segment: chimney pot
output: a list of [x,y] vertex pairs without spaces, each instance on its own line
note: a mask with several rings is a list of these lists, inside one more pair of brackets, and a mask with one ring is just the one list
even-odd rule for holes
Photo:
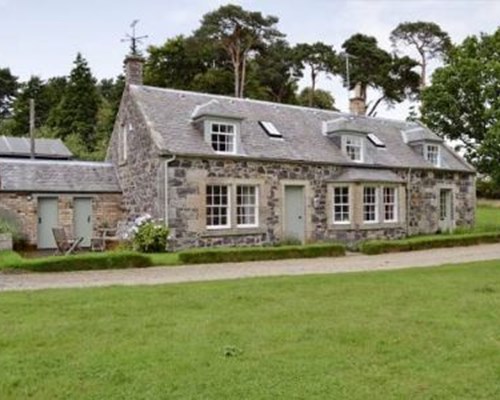
[[141,56],[135,55],[128,55],[125,59],[124,63],[126,82],[127,84],[138,85],[143,85],[143,68],[144,60]]
[[355,87],[354,90],[354,97],[352,97],[349,101],[349,105],[350,113],[357,115],[365,115],[366,113],[366,104],[365,99],[362,92],[361,84],[362,83],[358,82]]

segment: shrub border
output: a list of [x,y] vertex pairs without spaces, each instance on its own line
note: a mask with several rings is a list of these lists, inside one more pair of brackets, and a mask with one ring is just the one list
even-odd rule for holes
[[342,244],[322,244],[299,246],[261,247],[235,248],[215,248],[199,250],[199,249],[179,253],[179,259],[181,263],[186,264],[218,263],[227,262],[261,261],[264,260],[276,260],[294,258],[336,257],[345,255],[345,248]]
[[476,245],[484,243],[495,243],[500,242],[500,232],[490,232],[486,233],[476,233],[438,236],[430,238],[425,236],[421,238],[417,237],[399,240],[377,240],[364,242],[360,246],[360,251],[365,254],[372,255],[387,253],[409,251],[429,249]]
[[50,272],[73,271],[96,270],[138,268],[148,267],[153,265],[152,260],[146,255],[134,252],[111,252],[109,253],[97,253],[79,254],[67,256],[53,256],[36,259],[27,259],[23,258],[16,262],[7,263],[4,269],[9,270],[26,270],[36,272]]

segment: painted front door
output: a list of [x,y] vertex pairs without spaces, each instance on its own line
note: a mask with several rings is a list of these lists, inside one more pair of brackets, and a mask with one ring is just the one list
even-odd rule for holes
[[51,249],[56,247],[56,245],[52,231],[53,228],[58,226],[58,201],[57,197],[42,197],[38,199],[38,206],[37,215],[38,219],[37,234],[37,247],[40,249]]
[[284,227],[284,240],[291,239],[299,240],[303,243],[305,239],[305,217],[304,194],[304,186],[285,186]]
[[83,247],[90,247],[90,242],[92,235],[92,199],[84,197],[78,197],[74,199],[74,237],[83,237],[84,239],[81,245]]
[[451,189],[440,189],[439,206],[440,217],[439,222],[439,227],[441,231],[449,231],[453,229],[453,212],[452,197],[452,193]]

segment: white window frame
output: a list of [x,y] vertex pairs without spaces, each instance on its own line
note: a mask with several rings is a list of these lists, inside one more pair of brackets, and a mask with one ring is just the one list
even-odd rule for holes
[[[394,186],[383,186],[382,189],[383,220],[388,223],[393,223],[398,221],[398,188]],[[392,207],[392,211],[393,217],[392,219],[386,219],[386,207]],[[387,202],[386,194],[386,190],[392,190],[393,202]]]
[[[205,220],[206,228],[212,230],[223,229],[227,229],[231,227],[231,186],[223,184],[206,184],[205,201],[205,205],[206,215]],[[221,187],[219,188],[226,187],[227,204],[226,206],[222,206],[218,204],[209,204],[208,199],[209,194],[208,193],[208,187]],[[227,209],[226,216],[226,224],[222,225],[210,225],[208,220],[209,216],[209,211],[208,213],[209,208],[215,208],[217,207],[221,209],[225,208]]]
[[123,123],[120,128],[119,135],[119,160],[121,163],[125,163],[127,161],[128,157],[128,134],[133,128],[131,124],[129,123]]
[[[351,189],[349,185],[337,185],[332,187],[332,220],[333,224],[338,225],[347,225],[351,224],[352,216],[351,193]],[[335,209],[337,206],[342,207],[347,206],[348,210],[347,212],[348,220],[336,220],[336,213]],[[347,189],[347,204],[343,202],[337,203],[336,200],[336,189]],[[342,210],[341,215],[345,214]],[[342,196],[344,195],[339,195]]]
[[[344,153],[351,161],[360,163],[364,161],[364,138],[360,136],[352,135],[342,135],[342,148]],[[359,159],[353,159],[349,153],[348,148],[352,147],[359,150]]]
[[[227,122],[219,121],[210,121],[209,124],[209,135],[208,133],[209,142],[213,149],[217,154],[237,154],[237,128],[236,124]],[[225,151],[217,150],[214,145],[216,143],[222,143],[213,141],[213,135],[224,136],[227,138],[232,138],[232,149],[229,151]],[[233,132],[220,132],[220,126],[230,127]],[[214,132],[214,126],[218,126],[219,130],[216,132]]]
[[[365,185],[367,186],[363,186],[363,205],[362,209],[363,223],[368,224],[374,224],[379,222],[379,187],[377,186],[369,185]],[[367,206],[373,206],[374,208],[374,219],[372,220],[367,220],[365,214],[365,207]],[[373,189],[374,191],[374,203],[367,203],[366,201],[366,197],[365,190],[367,189]]]
[[[437,144],[432,144],[426,143],[428,144],[424,144],[424,148],[425,158],[428,162],[432,163],[434,166],[439,167],[441,164],[441,150],[439,145]],[[436,158],[435,157],[435,162],[430,156],[431,154],[435,154]],[[436,151],[430,151],[430,148],[435,148]]]
[[[235,188],[236,192],[235,196],[236,222],[236,227],[241,228],[254,228],[259,226],[259,188],[257,185],[247,184],[242,184],[240,185],[236,185]],[[240,207],[244,208],[248,207],[253,209],[255,219],[255,223],[249,224],[238,224],[238,211]],[[239,200],[238,189],[241,188],[253,188],[254,190],[255,204],[242,204],[244,205],[239,204]]]

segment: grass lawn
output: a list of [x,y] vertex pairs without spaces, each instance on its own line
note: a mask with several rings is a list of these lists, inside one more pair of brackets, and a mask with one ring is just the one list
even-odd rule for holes
[[479,205],[477,209],[476,218],[476,222],[475,231],[485,231],[500,230],[500,202],[497,207],[493,204],[487,205]]
[[0,293],[0,396],[2,400],[27,398],[40,399],[329,399],[447,399],[455,398],[486,399],[500,398],[500,260],[440,268],[352,274],[258,279],[148,287],[125,287],[9,293]]

